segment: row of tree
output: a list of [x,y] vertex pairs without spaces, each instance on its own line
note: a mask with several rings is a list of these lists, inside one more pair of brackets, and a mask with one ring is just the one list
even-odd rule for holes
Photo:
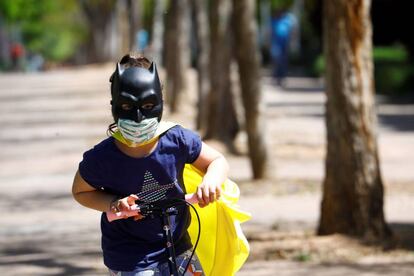
[[[167,74],[166,99],[171,111],[176,112],[185,84],[185,72],[191,61],[195,63],[198,74],[198,104],[197,127],[205,138],[220,140],[230,147],[241,128],[247,132],[249,154],[254,179],[268,177],[269,167],[268,149],[265,137],[264,103],[261,97],[260,80],[260,60],[257,39],[256,1],[244,0],[184,0],[162,1],[126,0],[79,0],[77,4],[89,26],[87,47],[82,49],[82,55],[95,62],[112,60],[137,47],[136,33],[146,24],[150,29],[149,55],[165,66]],[[326,66],[326,86],[327,98],[326,111],[327,143],[326,174],[323,187],[323,197],[319,227],[319,234],[344,233],[359,236],[371,240],[388,238],[391,232],[385,223],[383,209],[383,186],[380,170],[375,129],[374,96],[372,58],[372,31],[369,14],[371,0],[349,0],[331,1],[325,0],[323,9],[324,27],[324,43]],[[2,1],[2,13],[19,17],[19,9],[15,9],[16,2],[26,6],[30,1]],[[239,86],[244,117],[237,116],[235,94]],[[236,86],[233,73],[236,66],[238,70]],[[194,37],[194,42],[190,48],[190,37]],[[45,0],[36,3],[49,3]]]
[[[198,70],[199,101],[198,106],[197,127],[206,139],[219,139],[231,148],[235,137],[243,124],[248,134],[249,148],[254,178],[266,177],[267,152],[264,137],[259,133],[263,125],[261,121],[262,103],[260,98],[259,77],[260,58],[256,39],[257,34],[255,1],[197,0],[154,1],[144,0],[76,0],[60,1],[6,0],[0,2],[0,28],[11,43],[17,42],[30,52],[42,55],[47,60],[64,60],[70,56],[75,63],[105,62],[117,59],[124,54],[133,50],[143,51],[157,62],[164,65],[167,73],[166,99],[172,113],[176,111],[185,85],[185,73],[191,61],[195,63]],[[243,118],[237,118],[235,103],[235,87],[230,76],[235,66],[239,69],[240,88],[245,112]],[[150,34],[145,49],[140,48],[138,34],[144,30]],[[7,60],[8,55],[6,39],[0,44],[1,61]]]
[[[259,83],[260,77],[260,60],[257,42],[257,29],[255,17],[255,1],[235,1],[215,0],[209,1],[209,7],[206,1],[198,0],[178,0],[172,1],[167,14],[165,27],[165,61],[167,76],[167,93],[166,98],[172,112],[176,111],[180,96],[184,88],[185,69],[188,65],[189,55],[188,34],[194,33],[195,41],[195,62],[198,73],[198,114],[196,120],[198,129],[206,139],[216,139],[222,141],[232,149],[234,139],[243,124],[247,133],[249,153],[254,178],[262,178],[267,175],[268,161],[265,138],[262,134],[263,124],[263,110]],[[237,65],[240,91],[244,113],[241,119],[236,113],[235,85],[232,79],[232,73]],[[190,18],[195,23],[193,29],[188,30]]]
[[[386,240],[391,237],[391,232],[385,221],[383,209],[383,182],[381,176],[376,137],[376,116],[374,108],[374,98],[375,90],[373,78],[372,43],[372,28],[370,18],[371,0],[323,1],[324,53],[327,65],[326,82],[326,92],[327,96],[326,111],[327,142],[326,173],[323,185],[323,196],[318,234],[344,233],[360,237],[367,241]],[[231,66],[233,58],[237,61],[243,106],[245,115],[242,123],[247,133],[250,159],[254,178],[265,178],[268,159],[266,142],[261,134],[265,132],[261,94],[259,82],[260,78],[256,26],[253,1],[243,0],[226,1],[210,0],[209,24],[201,24],[206,21],[204,1],[192,1],[197,20],[198,44],[197,61],[199,81],[199,104],[198,126],[208,138],[215,138],[231,144],[240,125],[235,114],[233,91],[231,84]],[[177,52],[180,46],[177,42],[173,49]],[[175,68],[168,72],[173,73]]]

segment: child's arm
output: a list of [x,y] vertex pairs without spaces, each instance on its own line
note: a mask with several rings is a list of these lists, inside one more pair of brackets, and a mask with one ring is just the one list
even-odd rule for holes
[[[111,211],[115,213],[121,211],[127,211],[131,209],[130,206],[134,205],[136,200],[139,198],[135,195],[131,195],[121,199],[118,199],[115,195],[96,189],[87,183],[82,177],[78,170],[73,181],[72,192],[73,196],[77,202],[86,207],[100,211],[105,212]],[[135,218],[138,219],[139,215]]]
[[199,156],[196,160],[192,165],[201,171],[205,173],[202,182],[197,189],[197,195],[199,202],[200,207],[204,207],[213,202],[220,197],[221,191],[221,184],[226,180],[229,167],[227,161],[221,153],[204,143],[202,143],[202,148]]

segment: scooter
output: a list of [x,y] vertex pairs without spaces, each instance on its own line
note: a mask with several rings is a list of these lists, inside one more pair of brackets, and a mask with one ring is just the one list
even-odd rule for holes
[[116,220],[135,216],[139,214],[143,216],[158,217],[162,220],[165,242],[166,247],[169,255],[168,262],[169,269],[172,276],[179,276],[179,273],[177,269],[176,258],[173,239],[171,234],[170,217],[172,215],[176,215],[178,211],[177,211],[176,207],[182,205],[186,205],[192,208],[198,219],[199,232],[192,253],[184,270],[182,275],[184,275],[188,268],[198,244],[201,232],[200,218],[195,208],[192,204],[198,203],[197,194],[186,194],[184,199],[175,198],[151,202],[142,202],[138,200],[135,205],[131,205],[131,210],[118,212],[117,213],[107,212],[106,215],[109,222]]

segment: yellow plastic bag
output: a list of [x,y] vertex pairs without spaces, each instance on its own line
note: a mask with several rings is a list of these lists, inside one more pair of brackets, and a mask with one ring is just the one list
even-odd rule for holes
[[[222,192],[220,200],[201,209],[198,205],[194,205],[200,217],[201,223],[201,234],[199,243],[196,249],[196,253],[205,272],[206,276],[232,276],[239,270],[246,260],[249,254],[249,245],[241,229],[240,224],[250,219],[251,215],[240,210],[237,205],[239,197],[239,190],[237,184],[227,179],[222,185]],[[186,165],[183,173],[184,183],[188,193],[195,193],[197,186],[202,182],[202,173],[190,165]],[[195,243],[198,232],[198,220],[191,207],[191,224],[188,230],[193,244]]]

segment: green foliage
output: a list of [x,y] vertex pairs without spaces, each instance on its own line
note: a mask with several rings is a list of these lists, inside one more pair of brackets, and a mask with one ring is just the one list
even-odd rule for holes
[[322,50],[321,39],[322,41],[321,35],[322,36],[319,24],[321,23],[320,15],[319,14],[320,4],[318,0],[305,0],[304,3],[304,10],[302,14],[300,20],[301,30],[301,56],[302,62],[306,67],[307,71],[312,75],[316,74],[315,73],[313,68],[315,59],[317,58]]
[[288,9],[293,5],[294,1],[295,0],[271,0],[271,7],[273,11],[276,10],[281,10]]
[[142,17],[142,25],[141,27],[147,31],[151,35],[152,28],[150,27],[153,25],[154,15],[154,8],[155,4],[153,0],[144,0],[142,3],[142,10],[143,8]]
[[[410,79],[414,74],[414,66],[409,61],[409,53],[404,47],[400,45],[384,47],[375,47],[373,50],[374,74],[376,90],[378,93],[389,94],[400,94],[414,89]],[[315,60],[313,65],[312,72],[315,76],[322,76],[325,70],[325,63],[323,55],[319,55]]]
[[399,94],[410,90],[410,79],[414,72],[414,66],[409,61],[409,53],[404,47],[400,45],[388,47],[376,47],[373,52],[375,71],[375,82],[377,91],[381,93],[390,94]]
[[2,0],[0,3],[0,13],[4,18],[10,29],[19,29],[23,42],[26,48],[32,52],[42,54],[47,60],[58,61],[62,61],[71,57],[80,43],[85,37],[85,29],[81,22],[78,3],[74,0],[11,0]]
[[397,46],[389,47],[375,47],[373,51],[373,56],[375,61],[378,62],[388,62],[395,63],[395,62],[399,63],[403,62],[404,63],[408,61],[409,57],[408,51],[401,45],[395,45]]
[[319,76],[318,77],[323,75],[325,71],[325,60],[323,55],[321,54],[315,59],[312,70],[311,71],[312,75],[317,76]]

